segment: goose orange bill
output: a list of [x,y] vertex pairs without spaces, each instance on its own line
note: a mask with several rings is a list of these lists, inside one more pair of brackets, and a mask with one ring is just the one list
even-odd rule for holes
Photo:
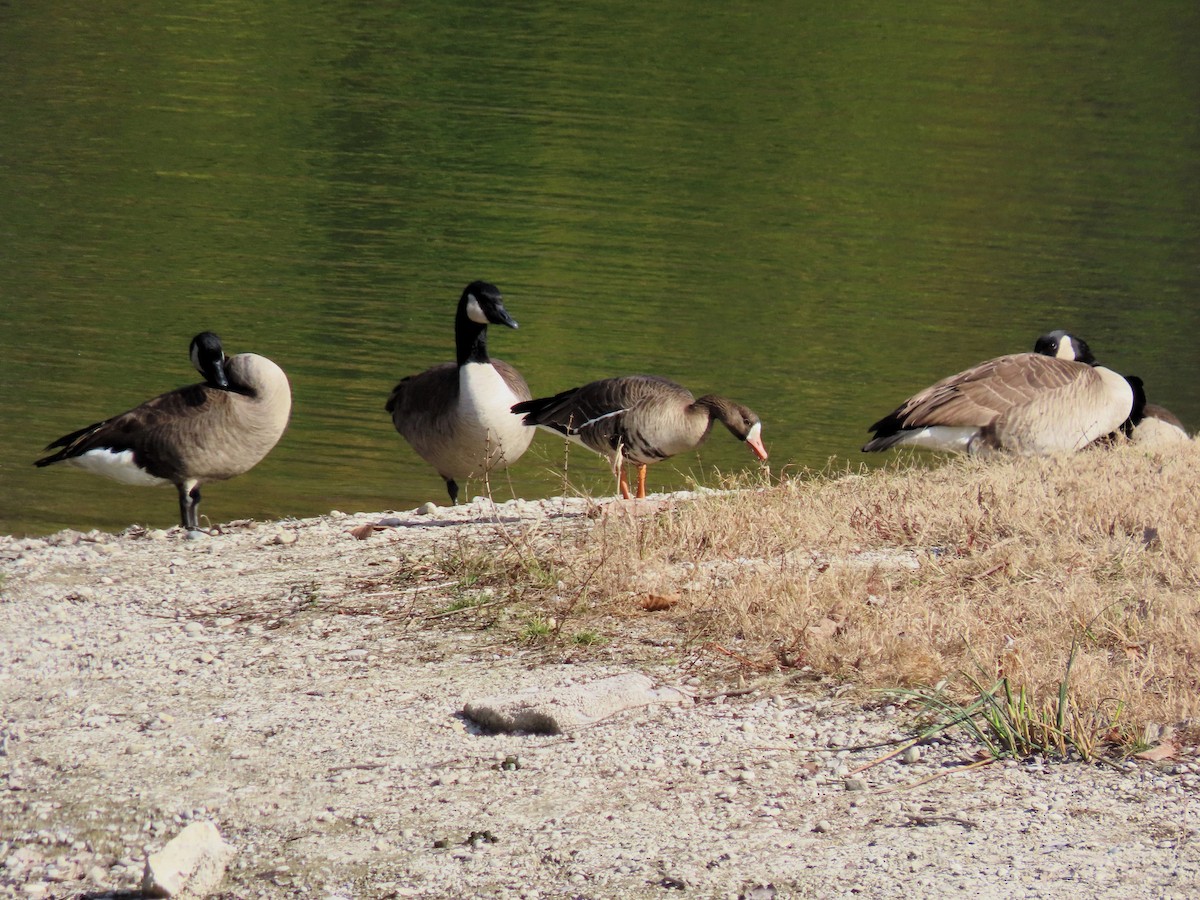
[[758,459],[764,461],[768,459],[768,454],[761,440],[761,423],[756,423],[750,431],[745,440],[752,450]]

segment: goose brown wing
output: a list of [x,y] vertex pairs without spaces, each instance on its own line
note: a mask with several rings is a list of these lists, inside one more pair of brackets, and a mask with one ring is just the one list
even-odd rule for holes
[[450,418],[449,413],[455,408],[459,392],[458,366],[454,363],[444,363],[403,379],[395,386],[384,407],[391,415],[396,429],[412,443],[413,435],[438,433],[441,423]]
[[655,376],[637,375],[598,380],[545,399],[516,404],[513,412],[525,413],[526,424],[548,427],[570,437],[576,437],[587,446],[601,453],[610,453],[631,441],[629,418],[632,414],[649,404],[675,400],[685,405],[694,401],[691,393],[674,382]]
[[104,449],[116,452],[133,451],[135,464],[156,476],[169,479],[180,463],[171,441],[162,440],[163,426],[198,413],[220,402],[224,392],[204,384],[195,384],[163,394],[128,411],[66,435],[47,445],[46,450],[61,448],[57,453],[38,459],[34,465],[43,466],[80,456],[93,450]]
[[934,426],[986,426],[1009,409],[1033,401],[1036,397],[1067,387],[1092,369],[1084,364],[1025,352],[996,358],[944,379],[908,399],[890,414],[871,426],[870,431],[887,435],[902,429]]
[[518,370],[508,363],[493,357],[490,361],[512,393],[522,400],[528,400],[532,398],[532,393],[527,383]]

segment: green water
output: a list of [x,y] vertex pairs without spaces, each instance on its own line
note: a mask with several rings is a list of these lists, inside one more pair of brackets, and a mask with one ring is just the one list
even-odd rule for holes
[[[29,465],[48,440],[196,378],[185,355],[193,333],[215,329],[231,352],[253,350],[279,362],[294,382],[293,424],[274,453],[247,476],[207,488],[202,512],[214,520],[405,508],[444,497],[442,481],[396,435],[382,406],[395,380],[453,356],[452,311],[464,284],[479,277],[499,284],[520,331],[492,330],[492,352],[519,367],[539,395],[612,374],[650,372],[735,398],[761,413],[773,471],[823,466],[830,456],[859,465],[866,426],[921,386],[990,356],[1030,348],[1038,333],[1061,326],[1082,334],[1105,363],[1145,378],[1151,398],[1200,427],[1196,341],[1200,276],[1200,9],[1191,3],[992,4],[386,3],[159,3],[98,4],[67,1],[0,8],[0,534],[176,523],[174,491],[125,487],[76,470]],[[651,468],[652,490],[754,466],[753,457],[719,428],[701,451]],[[497,498],[560,493],[562,445],[546,434],[494,489]],[[603,494],[612,484],[602,459],[573,451],[570,485]]]

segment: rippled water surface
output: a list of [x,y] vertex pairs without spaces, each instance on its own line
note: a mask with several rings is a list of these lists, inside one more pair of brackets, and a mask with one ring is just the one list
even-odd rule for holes
[[[397,378],[453,357],[453,308],[465,283],[479,277],[499,284],[520,330],[492,329],[491,350],[520,368],[538,395],[616,373],[653,372],[743,401],[762,415],[773,470],[823,467],[830,456],[858,465],[866,426],[920,386],[993,355],[1030,348],[1039,332],[1062,326],[1084,335],[1104,362],[1143,377],[1153,398],[1200,427],[1195,341],[1200,279],[1200,10],[1193,4],[1000,5],[850,3],[799,12],[796,3],[365,4],[345,2],[84,4],[11,4],[0,11],[0,254],[0,534],[176,522],[174,491],[128,488],[75,470],[30,466],[48,440],[196,378],[186,356],[192,334],[215,329],[232,353],[250,349],[278,361],[294,382],[294,421],[276,451],[247,476],[206,489],[203,512],[215,520],[409,507],[444,497],[442,481],[395,434],[382,405]],[[675,487],[755,465],[753,457],[719,428],[701,451],[652,468],[651,488]],[[498,498],[562,492],[561,443],[540,435],[529,454],[492,488]],[[568,488],[607,493],[612,480],[602,459],[573,451]]]

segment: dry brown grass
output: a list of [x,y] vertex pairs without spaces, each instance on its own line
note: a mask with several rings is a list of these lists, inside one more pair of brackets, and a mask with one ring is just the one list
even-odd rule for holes
[[1069,713],[1101,736],[1115,722],[1127,742],[1150,723],[1178,723],[1200,714],[1200,449],[1192,446],[1162,457],[1123,447],[1052,459],[900,460],[888,469],[864,473],[826,472],[709,496],[642,515],[606,514],[577,540],[543,542],[527,535],[508,542],[503,564],[524,602],[536,605],[561,637],[580,631],[617,636],[641,627],[669,628],[691,648],[706,648],[731,666],[841,680],[867,690],[947,684],[949,695],[971,700],[972,680],[985,685],[1006,676],[1011,687],[1025,690],[1035,708],[1052,710],[1069,665]]

